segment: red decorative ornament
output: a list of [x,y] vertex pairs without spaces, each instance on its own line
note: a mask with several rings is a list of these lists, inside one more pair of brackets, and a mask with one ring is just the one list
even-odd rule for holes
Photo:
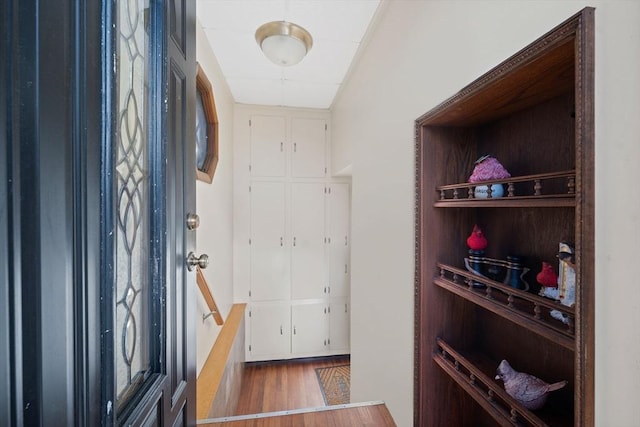
[[542,264],[542,268],[540,272],[536,275],[536,279],[539,284],[545,287],[557,288],[557,281],[558,277],[554,270],[553,266],[548,263],[543,261]]
[[484,250],[488,246],[488,242],[483,233],[481,229],[475,224],[472,232],[466,241],[469,248],[473,250]]

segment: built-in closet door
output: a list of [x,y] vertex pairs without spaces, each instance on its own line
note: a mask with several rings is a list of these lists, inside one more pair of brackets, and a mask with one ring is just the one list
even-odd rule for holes
[[328,234],[327,239],[328,247],[329,269],[329,287],[328,292],[331,297],[344,297],[350,295],[350,195],[350,185],[347,183],[333,183],[328,186],[327,193],[328,215]]
[[250,247],[250,291],[252,300],[257,301],[287,300],[290,294],[289,279],[289,262],[288,257],[289,249],[285,234],[285,184],[280,182],[252,182],[250,193],[251,212]]
[[258,177],[281,177],[285,176],[285,157],[286,123],[284,117],[253,115],[250,120],[250,164],[251,176]]
[[291,265],[292,291],[291,295],[293,299],[316,298],[322,298],[326,286],[325,247],[325,187],[324,183],[291,183],[291,224],[292,236]]
[[332,351],[343,351],[348,352],[350,347],[350,306],[348,298],[333,298],[329,306],[329,349]]
[[266,359],[270,358],[279,359],[288,356],[291,350],[290,306],[288,302],[272,302],[268,303],[254,303],[249,306],[249,313],[250,335],[248,344],[249,350],[249,355],[251,359]]
[[328,305],[321,302],[314,302],[312,303],[293,303],[291,307],[292,325],[292,353],[301,356],[314,355],[321,354],[325,349],[327,344],[328,336],[327,330],[328,326],[327,318],[328,314]]
[[326,173],[325,146],[326,148],[326,121],[321,119],[291,118],[291,123],[292,177],[296,178],[300,177],[319,178],[325,177]]

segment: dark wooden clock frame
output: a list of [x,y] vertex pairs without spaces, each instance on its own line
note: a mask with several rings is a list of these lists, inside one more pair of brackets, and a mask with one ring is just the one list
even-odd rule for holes
[[201,168],[196,167],[197,179],[208,183],[212,182],[219,159],[219,126],[217,113],[214,96],[213,88],[202,67],[198,63],[197,67],[196,84],[196,89],[202,100],[207,124],[207,133],[208,137],[207,144],[207,152],[203,167]]

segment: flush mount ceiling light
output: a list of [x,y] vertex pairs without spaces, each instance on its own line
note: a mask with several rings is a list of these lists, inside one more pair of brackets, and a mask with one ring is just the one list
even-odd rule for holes
[[300,62],[312,47],[313,43],[313,39],[308,31],[296,24],[284,21],[274,21],[262,25],[257,30],[255,34],[256,41],[261,48],[267,58],[277,65],[284,66],[289,66],[294,65]]

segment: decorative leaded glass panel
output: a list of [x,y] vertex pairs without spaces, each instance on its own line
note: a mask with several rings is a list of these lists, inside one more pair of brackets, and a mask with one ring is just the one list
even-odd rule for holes
[[118,115],[115,158],[116,214],[115,313],[114,349],[116,381],[116,393],[119,404],[123,404],[137,389],[149,368],[148,336],[149,266],[149,156],[147,132],[148,128],[148,60],[149,38],[145,30],[148,7],[148,0],[123,0],[115,2],[118,16],[117,67],[116,71]]

